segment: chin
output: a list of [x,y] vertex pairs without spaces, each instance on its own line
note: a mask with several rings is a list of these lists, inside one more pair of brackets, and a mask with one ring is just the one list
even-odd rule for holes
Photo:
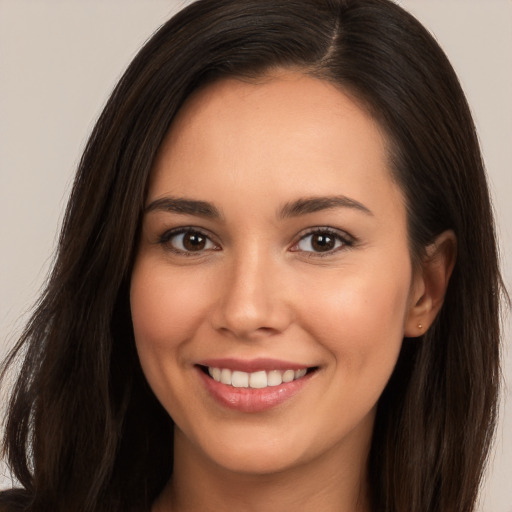
[[274,451],[264,451],[257,448],[253,450],[241,450],[236,453],[230,454],[226,454],[222,457],[216,457],[217,464],[226,470],[237,474],[244,475],[261,476],[270,475],[286,471],[302,464],[296,454],[290,455]]
[[272,436],[267,429],[258,432],[253,429],[249,433],[240,427],[238,433],[232,431],[221,438],[205,440],[201,443],[204,448],[203,454],[215,464],[230,472],[248,475],[269,475],[287,471],[308,463],[326,451],[326,447],[314,439],[310,439],[308,435],[300,432],[286,431],[274,432]]

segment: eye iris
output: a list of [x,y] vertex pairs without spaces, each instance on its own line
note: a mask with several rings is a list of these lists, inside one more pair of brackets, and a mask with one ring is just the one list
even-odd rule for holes
[[206,245],[206,237],[201,234],[197,232],[186,232],[183,237],[183,245],[186,250],[191,251],[199,251],[204,249]]
[[323,252],[331,250],[335,247],[335,242],[336,242],[334,237],[328,234],[323,233],[313,235],[311,243],[314,250],[319,252]]

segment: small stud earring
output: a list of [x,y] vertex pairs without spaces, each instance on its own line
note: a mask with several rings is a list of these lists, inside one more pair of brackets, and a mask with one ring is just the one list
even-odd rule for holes
[[423,327],[421,323],[418,323],[418,328],[421,329],[423,328],[421,327]]

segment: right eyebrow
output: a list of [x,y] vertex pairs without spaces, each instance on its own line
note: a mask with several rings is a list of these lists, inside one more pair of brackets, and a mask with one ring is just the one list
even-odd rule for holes
[[183,198],[169,197],[164,197],[153,201],[146,206],[143,213],[148,213],[154,211],[162,211],[188,215],[192,215],[197,216],[214,219],[220,219],[221,215],[218,209],[211,203],[204,201]]
[[373,213],[364,205],[358,201],[342,195],[338,195],[336,196],[325,196],[301,198],[290,203],[285,204],[279,213],[280,218],[284,218],[295,217],[320,211],[337,208],[351,208],[362,212],[367,215],[373,215]]

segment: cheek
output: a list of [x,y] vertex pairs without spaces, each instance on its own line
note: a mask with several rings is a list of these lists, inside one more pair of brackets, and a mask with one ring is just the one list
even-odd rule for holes
[[320,286],[317,292],[311,295],[305,308],[309,313],[303,316],[308,319],[306,329],[314,333],[314,337],[324,345],[339,365],[354,372],[370,372],[382,369],[383,374],[392,371],[403,340],[405,319],[408,306],[410,275],[407,270],[402,269],[400,273],[359,272],[352,274],[348,271],[340,272],[339,279],[331,279],[328,285]]
[[190,338],[204,316],[206,307],[205,300],[207,294],[205,288],[200,279],[192,279],[188,276],[173,275],[157,266],[142,265],[136,266],[132,275],[130,298],[133,325],[138,348],[146,347],[156,351],[167,351],[175,347],[177,343],[184,342]]
[[186,346],[205,317],[204,290],[199,280],[173,275],[165,265],[152,264],[151,258],[138,261],[132,273],[130,296],[131,311],[136,347],[144,374],[155,395],[173,418],[180,416],[178,397],[188,389],[184,376]]

